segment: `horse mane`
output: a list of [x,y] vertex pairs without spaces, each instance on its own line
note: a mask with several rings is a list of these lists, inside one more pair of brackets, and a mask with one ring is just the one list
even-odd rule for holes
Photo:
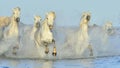
[[42,30],[46,31],[50,31],[50,28],[49,30],[47,19],[45,19],[42,24],[42,26],[41,24]]
[[[45,30],[43,30],[47,28],[45,26],[47,22],[46,18],[41,24],[40,26],[36,31],[34,35],[34,41],[36,46],[42,45],[41,44],[41,40],[42,34]],[[37,46],[37,48],[38,48],[38,47]]]

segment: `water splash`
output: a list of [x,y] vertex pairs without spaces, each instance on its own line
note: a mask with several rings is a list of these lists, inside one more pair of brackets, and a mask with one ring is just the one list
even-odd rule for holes
[[[43,59],[40,56],[40,54],[46,57],[42,57],[45,59],[56,59],[54,58],[58,59],[71,58],[85,58],[90,57],[90,52],[87,46],[90,44],[91,46],[92,44],[93,54],[94,57],[99,56],[105,56],[118,55],[120,54],[119,50],[118,46],[119,48],[119,41],[118,41],[120,38],[116,37],[113,37],[118,34],[115,34],[111,36],[107,35],[104,30],[100,26],[94,27],[93,26],[89,27],[88,33],[89,35],[89,42],[87,41],[86,40],[84,44],[79,38],[79,27],[56,27],[53,31],[54,36],[56,41],[57,49],[57,57],[53,57],[52,54],[53,48],[53,44],[49,45],[50,49],[50,51],[48,55],[47,56],[44,52],[44,47],[40,49],[39,50],[41,50],[42,51],[38,52],[38,49],[35,47],[34,41],[30,39],[30,34],[29,34],[32,28],[32,26],[28,25],[21,24],[20,29],[20,42],[19,46],[20,44],[20,49],[18,50],[17,55],[13,55],[12,53],[12,49],[9,49],[13,47],[10,45],[14,45],[15,40],[12,37],[12,40],[6,41],[1,41],[0,44],[1,45],[0,48],[1,49],[0,53],[5,55],[6,57],[17,58],[39,58]],[[80,50],[80,54],[79,52]],[[111,38],[113,39],[110,39]],[[3,49],[5,50],[2,50]]]

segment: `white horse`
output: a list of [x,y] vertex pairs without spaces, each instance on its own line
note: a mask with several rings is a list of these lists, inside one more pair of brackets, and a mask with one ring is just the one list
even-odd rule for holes
[[[108,37],[113,34],[114,34],[114,31],[112,23],[109,21],[107,22],[106,22],[102,29],[103,31],[103,36],[101,38],[102,43],[103,41],[102,45],[108,45],[109,43],[108,44],[109,40],[108,42]],[[107,47],[102,48],[105,50],[107,50],[105,48]]]
[[10,26],[9,24],[8,30],[5,31],[4,36],[5,41],[7,39],[11,39],[11,38],[15,40],[16,41],[18,42],[14,44],[12,42],[12,45],[14,45],[13,48],[13,54],[16,54],[16,52],[19,47],[19,29],[20,15],[20,9],[21,8],[17,7],[13,9],[13,14],[10,18]]
[[79,54],[83,54],[83,52],[87,49],[85,48],[89,48],[89,49],[91,53],[90,55],[92,55],[92,49],[90,44],[89,46],[89,42],[88,29],[88,24],[90,20],[91,16],[92,15],[88,12],[84,12],[81,18],[80,25],[80,31],[78,33],[78,45],[76,45],[76,53]]
[[[90,13],[87,12],[83,13],[80,21],[80,28],[77,32],[76,30],[74,31],[68,32],[67,39],[66,38],[65,42],[64,46],[65,45],[62,49],[63,50],[67,49],[66,50],[64,53],[62,52],[64,55],[68,55],[69,56],[73,55],[82,56],[83,52],[88,48],[90,51],[91,52],[90,55],[91,57],[93,55],[92,50],[92,48],[90,44],[89,43],[88,27],[88,23],[89,23],[91,17]],[[70,53],[70,54],[67,53],[71,52]]]
[[113,28],[113,26],[111,22],[107,22],[107,24],[106,22],[103,28],[104,31],[109,35],[113,34],[114,33]]
[[[38,32],[37,30],[35,34],[34,37],[35,35],[34,41],[35,39],[35,44],[39,52],[41,57],[43,57],[47,54],[48,54],[49,51],[48,46],[49,44],[55,42],[53,36],[52,32],[50,30],[48,23],[48,18],[46,18],[43,22],[41,26],[38,30]],[[56,55],[56,47],[54,47],[53,55]],[[42,51],[45,50],[45,52]]]
[[80,40],[83,41],[87,41],[89,39],[88,34],[88,24],[90,20],[90,13],[85,12],[85,14],[84,12],[81,18],[80,25],[80,34],[81,32],[80,37],[81,37]]
[[35,40],[34,39],[34,36],[36,31],[40,28],[41,22],[40,24],[41,20],[41,17],[39,16],[35,16],[34,19],[34,26],[32,27],[31,36],[30,35],[31,39]]

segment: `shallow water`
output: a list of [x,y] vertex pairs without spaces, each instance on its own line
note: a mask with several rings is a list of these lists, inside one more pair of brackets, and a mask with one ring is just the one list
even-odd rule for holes
[[120,56],[116,56],[112,57],[107,57],[97,58],[85,59],[81,59],[67,60],[38,60],[36,59],[37,60],[23,59],[19,60],[11,59],[1,59],[0,57],[0,68],[119,68],[120,66]]

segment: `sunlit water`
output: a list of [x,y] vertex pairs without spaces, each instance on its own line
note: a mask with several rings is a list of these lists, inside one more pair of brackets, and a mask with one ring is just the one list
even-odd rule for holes
[[19,59],[14,60],[16,59],[2,59],[1,57],[0,62],[0,68],[119,68],[120,66],[120,57],[118,56],[114,56],[116,57],[105,57],[101,58],[87,59],[81,59],[67,60],[41,60],[35,59],[37,60],[24,59],[18,60]]

